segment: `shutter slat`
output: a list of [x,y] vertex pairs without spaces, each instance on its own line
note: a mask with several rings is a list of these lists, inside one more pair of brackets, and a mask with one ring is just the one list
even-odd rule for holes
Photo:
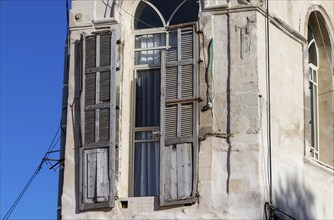
[[177,88],[178,83],[178,79],[177,75],[178,75],[177,67],[169,67],[171,68],[167,68],[166,73],[166,96],[167,100],[170,99],[176,99],[177,97],[178,90],[174,88]]
[[110,100],[110,71],[106,72],[101,72],[100,75],[100,101],[105,102]]
[[167,138],[172,138],[176,137],[177,131],[176,129],[177,125],[177,106],[168,106],[167,108],[166,106],[165,124],[166,139]]
[[166,62],[175,61],[177,61],[177,50],[174,48],[170,49],[166,52]]
[[85,106],[92,105],[96,104],[96,85],[96,76],[95,74],[85,75]]
[[186,105],[181,105],[181,137],[192,136],[193,124],[193,105],[191,104],[184,104]]
[[100,112],[99,133],[100,142],[101,141],[105,141],[109,140],[110,134],[109,135],[110,127],[110,110],[108,109],[101,109]]
[[85,53],[85,69],[92,68],[96,67],[96,36],[88,36],[90,37],[86,37],[85,48],[86,48]]
[[193,75],[193,65],[186,65],[182,66],[182,74],[181,78],[182,82],[182,90],[181,94],[182,98],[194,97],[193,96],[193,84],[194,80]]
[[84,135],[85,139],[84,143],[88,143],[87,144],[95,142],[95,112],[94,110],[92,111],[85,111],[85,119],[84,117],[85,123],[85,131]]
[[193,58],[193,34],[192,30],[183,30],[185,31],[181,31],[181,57],[184,61],[184,59],[188,59]]
[[111,44],[110,35],[101,35],[100,38],[100,45],[104,45],[100,47],[100,66],[110,66],[110,58]]

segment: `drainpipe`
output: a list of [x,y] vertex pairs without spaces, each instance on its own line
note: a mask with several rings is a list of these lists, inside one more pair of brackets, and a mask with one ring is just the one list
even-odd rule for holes
[[65,146],[66,142],[67,114],[67,110],[68,88],[68,69],[69,67],[68,62],[69,58],[67,42],[69,42],[66,40],[65,52],[64,69],[63,83],[62,94],[62,104],[61,125],[61,131],[60,150],[60,154],[59,159],[60,157],[59,175],[58,188],[58,196],[57,219],[62,219],[61,214],[61,198],[63,190],[64,168],[64,164]]
[[[273,199],[272,190],[273,192],[272,185],[272,146],[271,141],[272,143],[271,136],[271,90],[270,69],[270,34],[269,27],[270,23],[269,12],[269,0],[266,0],[266,24],[265,29],[266,29],[265,33],[266,61],[266,71],[267,83],[266,81],[267,98],[268,102],[267,107],[267,127],[268,137],[267,142],[268,148],[269,170],[269,205],[270,215],[269,219],[274,219]],[[268,204],[266,201],[265,205],[265,209]],[[266,212],[268,210],[263,210]]]
[[59,220],[63,219],[61,214],[62,210],[62,206],[61,201],[63,191],[64,173],[64,166],[65,150],[66,140],[67,118],[67,111],[68,89],[68,85],[69,63],[70,52],[69,43],[69,5],[68,0],[66,0],[66,5],[67,27],[67,33],[65,46],[64,63],[63,83],[62,94],[62,98],[61,129],[60,152],[60,157],[59,155],[60,161],[59,171],[58,190],[57,215],[57,219]]

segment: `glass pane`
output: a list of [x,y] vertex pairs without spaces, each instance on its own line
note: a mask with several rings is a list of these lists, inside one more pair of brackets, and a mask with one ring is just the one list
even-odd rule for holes
[[311,133],[311,137],[312,147],[314,147],[317,152],[318,149],[318,109],[318,104],[317,89],[316,85],[312,83],[310,83],[311,93]]
[[189,0],[191,1],[187,1],[176,13],[172,19],[170,23],[170,25],[185,23],[190,22],[197,21],[198,17],[199,6],[197,2],[194,0]]
[[139,131],[141,132],[137,131],[139,132],[135,132],[135,140],[151,140],[152,138],[152,131]]
[[155,196],[159,194],[159,152],[159,142],[151,142],[147,143],[135,143],[134,174],[134,196]]
[[163,27],[163,24],[160,18],[156,12],[152,8],[152,7],[143,2],[140,2],[137,8],[135,13],[134,26],[135,29],[142,29],[156,27]]
[[157,34],[153,34],[141,35],[137,35],[135,38],[135,48],[150,48],[154,47],[165,46],[166,42],[166,40],[165,33],[161,33]]
[[160,70],[146,70],[137,72],[136,93],[136,114],[135,127],[141,127],[160,126]]
[[136,51],[135,54],[135,65],[146,64],[160,64],[161,61],[160,52],[161,54],[160,50],[147,50],[143,51]]
[[312,71],[312,79],[316,84],[317,82],[317,71],[313,70]]
[[310,27],[308,27],[308,43],[312,42],[310,41],[314,39],[314,37],[311,31],[310,32]]
[[317,66],[317,52],[315,43],[312,43],[309,47],[309,63],[312,63],[313,65]]
[[169,46],[173,47],[177,47],[177,31],[172,31],[174,32],[170,32],[169,35]]
[[160,12],[164,18],[166,22],[167,22],[170,17],[175,9],[176,9],[179,4],[183,2],[183,0],[170,0],[166,1],[158,0],[150,0],[150,1]]

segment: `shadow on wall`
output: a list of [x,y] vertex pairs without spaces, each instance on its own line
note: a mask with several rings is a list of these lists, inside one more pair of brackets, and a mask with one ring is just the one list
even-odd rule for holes
[[[275,212],[275,219],[314,219],[317,217],[312,214],[312,209],[314,205],[314,196],[312,192],[302,183],[295,177],[289,177],[283,182],[282,178],[280,181],[279,187],[275,190],[275,194],[274,203],[277,209]],[[284,182],[287,180],[289,182]]]

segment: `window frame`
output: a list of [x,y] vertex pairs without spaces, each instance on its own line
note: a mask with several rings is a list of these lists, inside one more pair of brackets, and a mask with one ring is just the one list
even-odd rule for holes
[[[318,85],[318,67],[314,65],[311,63],[309,63],[309,71],[310,95],[311,121],[311,153],[313,159],[319,160],[320,158],[319,143],[319,114]],[[315,89],[316,96],[314,96],[313,91]],[[316,79],[314,81],[313,73]]]
[[[132,99],[132,110],[131,130],[130,153],[130,161],[129,192],[129,196],[134,198],[135,186],[134,180],[135,168],[135,144],[141,141],[135,140],[135,133],[139,131],[151,131],[155,133],[155,134],[160,133],[160,126],[144,127],[136,127],[135,123],[136,121],[136,96],[137,98],[136,89],[136,85],[138,78],[138,71],[145,70],[161,70],[161,64],[135,64],[135,60],[136,58],[135,53],[140,51],[161,50],[170,48],[169,43],[169,33],[167,30],[160,28],[152,28],[146,29],[134,30],[133,35],[133,49],[134,53],[133,72],[133,78],[132,76],[134,88],[131,93]],[[152,47],[142,48],[136,48],[135,44],[136,36],[144,35],[148,35],[150,34],[165,34],[165,46]],[[160,141],[159,137],[156,141]],[[145,142],[144,140],[140,142]]]
[[[143,70],[148,70],[157,69],[162,70],[162,61],[159,62],[159,64],[136,64],[136,52],[154,50],[160,50],[160,61],[162,52],[161,51],[170,49],[171,48],[177,47],[178,44],[176,40],[176,45],[170,45],[170,36],[173,31],[178,39],[178,29],[182,29],[184,27],[193,27],[193,34],[198,33],[194,30],[196,30],[196,25],[197,17],[194,21],[183,23],[177,24],[169,26],[169,24],[173,19],[178,12],[189,0],[182,0],[178,6],[174,10],[171,14],[167,21],[155,6],[146,0],[142,0],[137,4],[135,8],[137,8],[140,2],[143,2],[153,9],[158,15],[161,19],[163,27],[135,29],[134,21],[132,24],[133,42],[133,66],[132,77],[131,106],[132,106],[130,126],[131,129],[130,134],[131,138],[130,143],[130,166],[129,171],[130,174],[128,178],[129,182],[129,196],[134,197],[135,185],[134,181],[135,179],[134,173],[135,169],[135,144],[138,143],[135,139],[135,133],[138,131],[143,131],[152,130],[152,132],[159,135],[159,140],[161,144],[162,133],[164,131],[161,127],[161,120],[159,127],[147,127],[137,128],[135,124],[136,120],[136,85],[138,77],[138,71]],[[150,34],[165,34],[165,44],[162,46],[157,46],[141,48],[136,48],[136,37],[140,35],[147,35]],[[196,200],[194,191],[193,189],[191,201],[189,199],[185,202],[180,200],[175,203],[179,204],[192,203]],[[194,169],[193,179],[197,179],[197,162],[195,162]],[[160,205],[164,206],[173,204],[173,202],[161,203],[160,201]],[[194,156],[193,160],[194,159],[198,160],[198,156]],[[157,195],[160,196],[161,192],[161,188]],[[192,113],[197,115],[197,110]],[[194,149],[198,149],[197,143]],[[161,161],[161,154],[158,159]],[[194,45],[198,41],[194,40]],[[197,128],[197,134],[198,132],[198,126],[194,126]],[[159,176],[161,176],[161,170],[159,172]],[[162,180],[159,180],[160,185]],[[197,8],[199,9],[197,15],[201,8]],[[194,103],[198,101],[197,98]],[[197,188],[197,184],[195,190],[195,192]],[[198,71],[196,66],[196,71]],[[195,120],[198,122],[198,119]],[[161,112],[161,106],[160,109]]]

